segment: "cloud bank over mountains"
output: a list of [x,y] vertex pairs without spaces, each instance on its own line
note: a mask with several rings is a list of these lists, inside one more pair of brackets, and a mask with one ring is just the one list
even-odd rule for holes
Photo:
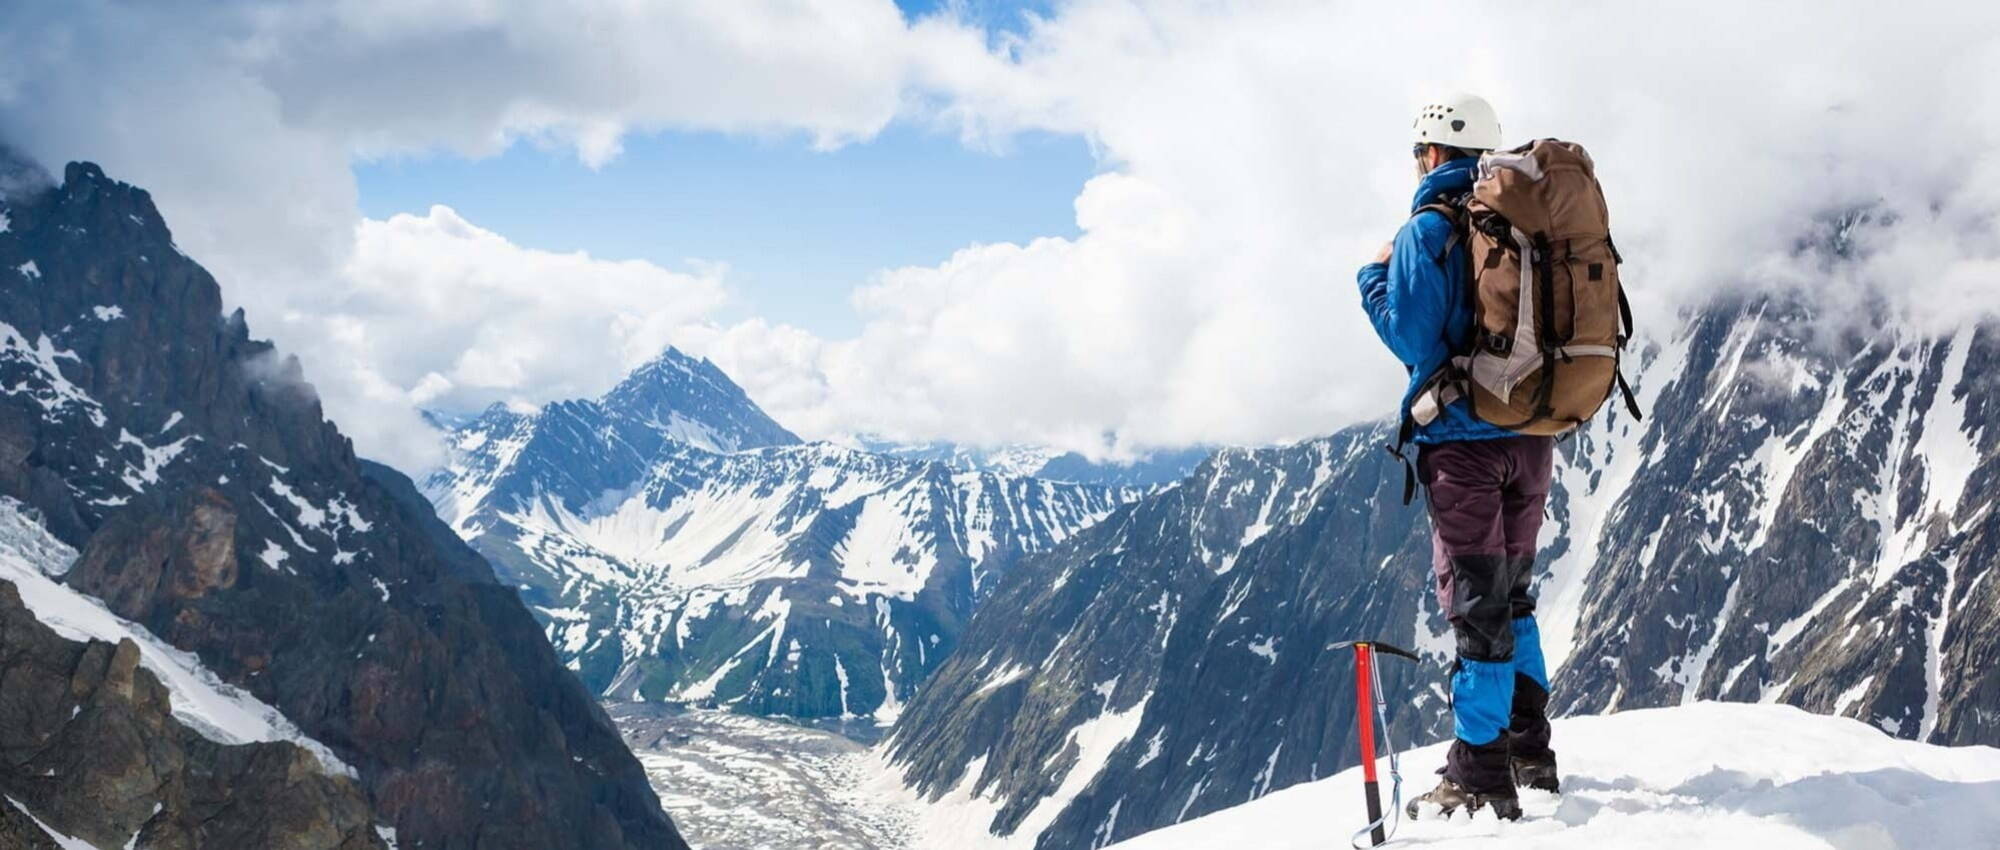
[[[0,136],[47,162],[86,157],[154,191],[185,250],[213,268],[258,327],[301,356],[330,408],[369,453],[406,464],[422,463],[414,404],[526,403],[592,393],[668,341],[714,358],[784,423],[803,434],[1049,443],[1094,454],[1193,442],[1259,443],[1305,436],[1389,412],[1402,378],[1358,314],[1351,273],[1402,220],[1414,182],[1404,134],[1411,107],[1438,90],[1478,90],[1497,105],[1510,140],[1556,135],[1583,141],[1597,154],[1636,301],[1655,322],[1715,291],[1764,286],[1810,287],[1836,322],[1889,309],[1925,327],[2000,307],[2000,12],[1971,4],[1699,3],[1680,8],[1475,7],[1439,14],[1305,2],[1244,4],[1074,0],[1010,33],[989,33],[947,14],[908,21],[886,0],[543,4],[469,0],[122,4],[85,0],[13,10],[0,35]],[[987,148],[1029,129],[1088,137],[1104,168],[1075,198],[1080,236],[967,247],[933,265],[894,269],[852,283],[863,330],[851,339],[822,339],[797,328],[715,319],[729,289],[726,265],[663,266],[525,249],[446,210],[365,222],[357,211],[351,161],[426,151],[481,157],[520,143],[570,149],[585,163],[610,162],[630,133],[690,129],[805,138],[821,148],[863,143],[895,120],[922,123]],[[1860,261],[1833,265],[1799,246],[1834,216],[1862,209],[1872,218],[1851,232]]]

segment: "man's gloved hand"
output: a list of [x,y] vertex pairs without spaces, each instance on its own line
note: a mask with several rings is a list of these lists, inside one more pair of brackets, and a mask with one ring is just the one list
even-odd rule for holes
[[1393,242],[1385,242],[1372,262],[1377,263],[1387,263],[1390,259],[1392,254],[1393,246]]

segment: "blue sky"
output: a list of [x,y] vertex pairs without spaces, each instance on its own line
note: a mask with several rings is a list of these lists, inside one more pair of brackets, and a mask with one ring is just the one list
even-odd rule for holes
[[1018,31],[1023,21],[1024,12],[1047,16],[1056,4],[1056,0],[894,0],[907,18],[919,17],[949,8],[955,8],[967,19],[975,22],[989,30],[1002,31]]
[[[804,133],[775,139],[682,131],[627,136],[622,156],[596,171],[580,163],[572,150],[519,142],[499,156],[471,160],[444,152],[355,164],[363,214],[378,220],[399,213],[423,214],[432,204],[449,205],[470,221],[526,247],[555,251],[582,250],[604,259],[642,259],[683,271],[691,259],[728,263],[733,304],[717,318],[729,321],[755,316],[803,327],[825,337],[848,337],[861,326],[847,296],[880,268],[937,263],[966,245],[1076,234],[1072,201],[1097,167],[1086,143],[1076,137],[1017,136],[1000,152],[967,149],[952,133],[899,121],[871,141],[831,151],[814,150]],[[898,0],[907,17],[922,16],[950,4],[993,31],[1018,29],[1024,10],[1047,11],[1048,1],[992,2],[988,0]]]
[[771,140],[706,133],[670,133],[629,137],[622,156],[598,170],[587,168],[571,151],[518,143],[501,155],[473,161],[446,153],[356,165],[362,210],[371,218],[426,211],[433,203],[452,207],[468,220],[527,247],[556,251],[582,250],[607,259],[643,259],[684,271],[690,258],[729,263],[729,285],[737,299],[723,319],[759,316],[841,338],[858,327],[847,295],[879,268],[937,263],[967,244],[1075,234],[1073,199],[1096,165],[1081,139],[1050,136],[1018,137],[1002,154],[970,150],[949,135],[898,123],[872,141],[831,151],[814,151],[805,137]]

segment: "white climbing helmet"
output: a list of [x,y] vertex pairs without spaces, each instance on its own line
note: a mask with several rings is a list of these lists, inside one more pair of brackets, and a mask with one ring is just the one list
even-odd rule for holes
[[1414,143],[1447,145],[1468,150],[1484,151],[1499,149],[1501,139],[1501,129],[1495,111],[1485,100],[1477,96],[1461,93],[1424,105],[1413,124],[1412,139]]

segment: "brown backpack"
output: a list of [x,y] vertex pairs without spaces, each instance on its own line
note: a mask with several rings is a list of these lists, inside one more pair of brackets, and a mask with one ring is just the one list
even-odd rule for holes
[[1406,428],[1429,423],[1450,403],[1466,397],[1476,418],[1525,435],[1562,435],[1596,414],[1615,386],[1635,419],[1641,412],[1619,368],[1620,355],[1632,332],[1632,316],[1619,281],[1620,257],[1609,234],[1607,209],[1591,158],[1579,144],[1546,138],[1512,150],[1483,154],[1471,195],[1454,204],[1434,204],[1419,209],[1441,211],[1454,223],[1454,239],[1464,239],[1469,249],[1474,326],[1468,350],[1460,351],[1428,381],[1413,400]]

